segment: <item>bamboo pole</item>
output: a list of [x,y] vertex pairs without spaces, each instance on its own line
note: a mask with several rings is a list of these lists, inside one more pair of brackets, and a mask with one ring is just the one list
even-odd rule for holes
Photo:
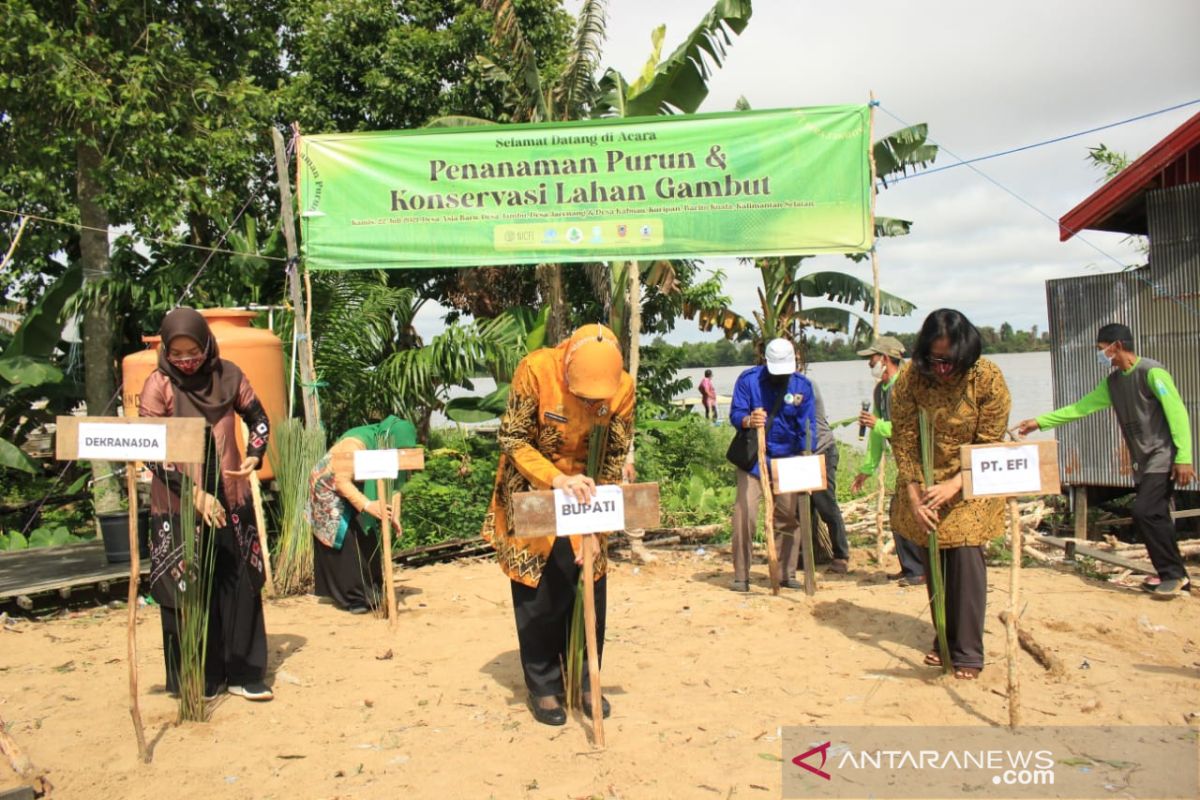
[[127,654],[129,669],[130,713],[134,727],[140,760],[144,763],[150,763],[150,754],[147,746],[139,704],[136,626],[137,622],[137,610],[138,590],[140,579],[140,549],[137,510],[136,463],[126,462],[126,476],[128,496],[128,518],[130,557],[130,573],[127,603],[128,607],[127,626]]
[[595,535],[589,535],[581,539],[583,553],[582,578],[584,601],[584,626],[588,663],[594,744],[601,749],[606,746],[604,738],[600,669],[597,634],[597,620],[594,589],[594,558],[591,545]]
[[1022,553],[1022,534],[1017,500],[1014,496],[1007,501],[1010,518],[1010,532],[1012,560],[1010,574],[1009,612],[1006,622],[1006,643],[1009,720],[1010,728],[1015,729],[1020,725],[1020,685],[1017,660],[1018,646],[1017,622],[1019,602],[1019,581]]
[[279,130],[272,125],[272,137],[274,145],[281,206],[282,227],[286,245],[289,264],[287,278],[289,297],[293,311],[293,340],[305,343],[298,350],[302,400],[306,427],[314,427],[320,423],[319,403],[316,393],[308,315],[300,284],[298,248],[292,210],[293,206],[292,194],[287,166],[287,156],[283,137]]
[[[396,625],[397,615],[392,557],[391,512],[381,514],[381,536],[382,548],[384,588],[387,618],[391,626]],[[386,495],[384,479],[376,479],[377,501],[385,501]]]
[[768,469],[766,431],[764,427],[756,428],[758,447],[758,462],[760,471],[759,480],[764,502],[764,527],[769,566],[769,578],[772,594],[779,595],[780,586],[779,563],[774,534],[773,518],[774,514],[774,496]]
[[879,336],[880,300],[880,293],[879,270],[874,239],[875,214],[877,194],[876,188],[877,174],[877,169],[874,151],[875,96],[872,89],[870,93],[870,115],[868,149],[871,168],[871,214],[872,240],[871,257],[873,285],[872,336]]

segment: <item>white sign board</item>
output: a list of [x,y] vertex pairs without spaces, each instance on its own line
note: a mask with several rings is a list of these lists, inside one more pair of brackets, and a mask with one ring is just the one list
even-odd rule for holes
[[602,485],[596,487],[596,492],[591,502],[582,504],[572,494],[559,489],[554,489],[555,517],[557,536],[563,536],[608,532],[625,530],[625,516],[624,497],[621,487],[614,485]]
[[160,462],[166,460],[167,444],[167,425],[149,423],[143,424],[79,423],[78,427],[78,459],[85,460],[123,461],[147,461]]
[[1005,448],[980,448],[971,450],[971,474],[974,496],[1033,494],[1040,493],[1042,488],[1041,481],[1039,451],[1036,443],[1024,446]]
[[360,481],[365,480],[382,479],[387,480],[397,478],[399,471],[398,467],[399,461],[397,449],[387,449],[385,450],[360,450],[354,452],[354,479]]
[[773,460],[772,466],[776,471],[778,493],[787,493],[817,491],[823,490],[827,485],[822,469],[823,456],[798,456]]

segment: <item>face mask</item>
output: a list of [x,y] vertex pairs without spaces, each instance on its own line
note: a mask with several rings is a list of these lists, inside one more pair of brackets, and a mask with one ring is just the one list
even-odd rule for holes
[[771,374],[769,377],[769,382],[772,387],[777,388],[782,388],[787,386],[792,376],[788,374],[778,375]]
[[205,356],[196,356],[198,357],[176,359],[172,358],[168,358],[169,363],[186,375],[192,375],[196,373],[203,364],[205,360]]
[[1096,351],[1096,355],[1099,365],[1107,369],[1112,369],[1113,365],[1113,356],[1107,354],[1107,348]]
[[954,364],[951,362],[934,362],[932,365],[932,369],[935,375],[941,378],[949,377],[954,372]]
[[871,366],[870,369],[872,377],[876,380],[880,380],[884,377],[885,369],[885,364],[881,361]]

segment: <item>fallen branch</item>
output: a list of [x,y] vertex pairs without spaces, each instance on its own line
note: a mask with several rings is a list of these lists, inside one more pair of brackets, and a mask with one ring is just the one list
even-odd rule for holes
[[1055,559],[1035,549],[1030,544],[1025,544],[1022,549],[1022,554],[1040,563],[1047,564],[1054,563]]
[[48,795],[52,791],[53,787],[45,775],[38,772],[31,761],[24,753],[14,739],[7,732],[5,721],[0,717],[0,750],[7,758],[13,770],[21,779],[29,782],[36,793],[40,796]]
[[[1029,653],[1052,677],[1061,678],[1066,674],[1065,667],[1060,659],[1037,642],[1030,633],[1018,624],[1017,629],[1019,643],[1022,649]],[[1001,621],[1007,626],[1009,617],[1009,611],[1001,611],[999,617]]]

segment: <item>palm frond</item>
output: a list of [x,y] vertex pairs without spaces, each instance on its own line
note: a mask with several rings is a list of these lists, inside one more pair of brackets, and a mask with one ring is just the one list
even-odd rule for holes
[[[865,311],[872,311],[874,304],[874,289],[871,283],[846,273],[830,271],[823,271],[806,274],[795,280],[796,292],[807,297],[823,297],[835,302],[850,305],[861,303]],[[895,316],[906,316],[916,309],[915,303],[881,290],[880,295],[880,314]]]
[[606,34],[607,15],[606,10],[607,0],[585,0],[577,19],[577,24],[564,71],[554,91],[555,101],[563,118],[570,119],[580,118],[579,110],[590,105],[596,93],[596,73],[599,68],[602,47]]
[[518,100],[512,118],[514,122],[531,121],[546,121],[549,117],[534,48],[524,35],[512,0],[482,0],[482,8],[493,15],[493,42],[504,50],[513,67],[506,72],[512,77],[509,83]]
[[896,131],[874,143],[873,147],[876,175],[886,189],[888,177],[905,174],[911,169],[915,170],[934,162],[938,152],[937,146],[927,143],[927,124],[923,123]]
[[708,94],[708,80],[714,70],[723,64],[728,46],[732,44],[733,38],[744,30],[752,13],[751,0],[718,0],[699,24],[676,50],[657,66],[653,77],[639,91],[628,98],[627,106],[628,116],[647,116],[662,113],[694,113]]

